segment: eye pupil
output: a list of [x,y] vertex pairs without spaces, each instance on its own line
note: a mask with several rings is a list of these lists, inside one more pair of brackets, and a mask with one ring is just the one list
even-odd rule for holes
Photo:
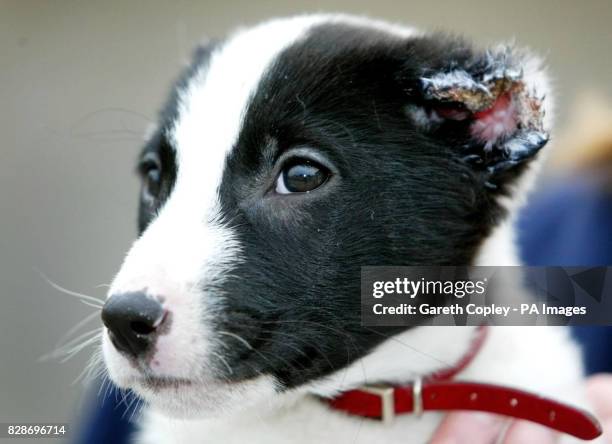
[[148,153],[141,161],[139,168],[141,176],[143,180],[142,191],[142,196],[145,202],[149,205],[153,205],[160,192],[161,184],[161,163],[157,153]]
[[160,178],[160,174],[159,170],[155,169],[151,169],[147,174],[147,182],[150,184],[155,184],[159,183]]
[[281,194],[296,193],[302,193],[312,191],[324,183],[327,179],[327,175],[323,169],[313,163],[306,161],[291,165],[283,169],[277,188],[277,192]]
[[145,182],[145,192],[151,196],[156,197],[159,192],[160,176],[160,171],[157,169],[151,169],[146,173]]

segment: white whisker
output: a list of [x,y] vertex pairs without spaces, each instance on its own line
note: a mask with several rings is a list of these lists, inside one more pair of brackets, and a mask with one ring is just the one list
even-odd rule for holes
[[237,340],[247,347],[248,349],[252,350],[253,348],[249,342],[240,336],[236,334],[230,332],[224,331],[218,331],[219,334],[225,335],[233,338]]
[[96,304],[93,304],[89,302],[84,300],[80,300],[79,302],[83,303],[83,304],[97,309],[98,310],[102,309],[104,307]]
[[99,312],[95,312],[88,315],[65,333],[58,341],[56,345],[56,349],[57,348],[61,347],[64,342],[73,334],[86,324],[92,320],[99,315]]
[[60,292],[65,294],[79,298],[79,299],[88,301],[96,306],[100,308],[102,307],[105,301],[91,296],[69,290],[52,281],[42,272],[38,271],[42,278],[50,285],[55,289]]
[[66,352],[66,356],[59,361],[63,363],[67,361],[73,357],[81,351],[91,345],[97,342],[101,339],[101,335],[94,335],[94,336],[86,340],[80,344],[75,346],[71,349]]
[[[39,359],[40,362],[44,362],[53,359],[64,357],[72,352],[72,350],[86,342],[88,345],[90,340],[96,337],[99,332],[103,331],[99,328],[88,331],[65,343],[59,346],[54,350],[46,354],[42,355]],[[62,359],[61,362],[65,362]]]
[[103,375],[106,369],[103,365],[100,352],[98,351],[93,354],[85,368],[73,382],[72,385],[75,385],[81,381],[86,382],[92,382],[94,379]]
[[100,284],[98,285],[97,285],[93,288],[110,288],[111,285],[109,284]]
[[230,374],[233,374],[233,370],[225,358],[220,354],[213,351],[210,351],[210,355],[211,354],[217,358],[225,365],[228,370]]

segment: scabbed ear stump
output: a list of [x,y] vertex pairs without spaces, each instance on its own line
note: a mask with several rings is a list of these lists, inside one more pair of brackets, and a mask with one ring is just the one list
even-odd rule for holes
[[525,55],[508,48],[502,48],[475,57],[462,65],[458,62],[450,60],[447,68],[425,73],[420,79],[417,88],[419,92],[418,100],[407,108],[408,115],[419,128],[460,145],[462,159],[480,172],[485,186],[494,190],[510,176],[518,174],[520,169],[545,146],[549,138],[544,126],[543,91],[537,91],[537,84],[526,78],[523,66],[534,62]]

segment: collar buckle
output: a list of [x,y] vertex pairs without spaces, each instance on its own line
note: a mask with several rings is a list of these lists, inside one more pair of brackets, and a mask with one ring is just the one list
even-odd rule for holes
[[417,377],[412,385],[413,410],[413,414],[419,419],[422,415],[424,410],[423,401],[422,390],[423,382],[421,377]]
[[394,388],[390,386],[380,385],[368,385],[360,388],[365,392],[379,397],[381,404],[381,421],[385,424],[390,424],[395,419],[395,411]]

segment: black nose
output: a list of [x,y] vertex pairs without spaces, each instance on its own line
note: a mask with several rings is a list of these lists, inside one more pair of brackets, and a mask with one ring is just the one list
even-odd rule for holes
[[163,320],[164,312],[162,305],[155,299],[141,292],[112,295],[105,303],[101,315],[104,325],[108,328],[111,341],[118,350],[133,357],[139,357],[146,353],[154,343]]

